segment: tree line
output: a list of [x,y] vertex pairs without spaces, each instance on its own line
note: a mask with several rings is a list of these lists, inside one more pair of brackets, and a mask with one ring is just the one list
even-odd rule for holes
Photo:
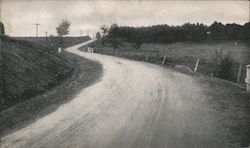
[[234,23],[225,25],[219,22],[215,22],[209,26],[205,25],[201,23],[192,24],[190,23],[186,23],[180,26],[159,25],[144,27],[137,27],[119,26],[116,24],[111,25],[110,27],[104,26],[100,27],[107,41],[108,39],[112,43],[119,41],[117,40],[122,40],[126,41],[131,42],[137,42],[137,44],[141,42],[148,43],[152,42],[153,43],[165,43],[178,42],[191,41],[196,42],[210,40],[214,41],[223,40],[238,40],[245,41],[249,42],[250,38],[250,22],[243,25],[236,24]]

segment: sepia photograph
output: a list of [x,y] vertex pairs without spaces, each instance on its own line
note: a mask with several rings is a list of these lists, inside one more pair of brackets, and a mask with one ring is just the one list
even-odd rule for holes
[[245,0],[0,0],[0,148],[250,148],[250,0]]

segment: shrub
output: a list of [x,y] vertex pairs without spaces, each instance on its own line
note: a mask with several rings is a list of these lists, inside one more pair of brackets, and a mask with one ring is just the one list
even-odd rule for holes
[[213,68],[214,68],[213,70],[214,76],[224,79],[229,80],[233,79],[232,78],[232,72],[231,72],[233,64],[233,60],[230,54],[231,53],[223,53],[222,49],[215,51],[215,55],[212,62],[213,64]]

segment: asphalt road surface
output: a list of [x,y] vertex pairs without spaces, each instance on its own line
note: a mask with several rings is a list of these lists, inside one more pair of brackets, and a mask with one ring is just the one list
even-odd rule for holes
[[[81,91],[73,100],[61,106],[55,111],[45,116],[23,128],[7,135],[1,139],[1,147],[25,147],[29,148],[34,147],[69,148],[73,147],[90,148],[162,148],[195,147],[199,148],[204,147],[240,147],[239,142],[232,143],[232,139],[239,138],[229,128],[218,123],[218,119],[222,118],[207,101],[213,96],[207,94],[195,77],[164,68],[156,65],[103,55],[88,53],[80,51],[77,48],[91,42],[91,41],[67,49],[67,51],[99,62],[103,65],[104,73],[102,80]],[[227,112],[234,111],[233,105]]]

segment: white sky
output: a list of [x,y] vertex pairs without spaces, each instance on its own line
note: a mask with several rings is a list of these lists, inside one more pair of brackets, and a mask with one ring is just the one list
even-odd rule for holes
[[83,30],[83,34],[86,34],[86,29],[90,29],[90,34],[94,33],[99,30],[100,26],[104,24],[110,25],[115,22],[119,25],[138,26],[146,26],[158,24],[181,25],[185,22],[210,24],[216,20],[223,23],[234,23],[243,24],[249,21],[249,1],[227,1],[223,0],[219,1],[173,1],[124,1],[93,1],[65,0],[61,1],[57,0],[0,0],[0,20],[5,23],[7,34],[14,36],[35,36],[35,23],[40,23],[39,32],[39,36],[45,36],[45,32],[56,35],[56,31],[55,29],[59,22],[64,18],[70,20],[71,24],[70,31],[70,35],[76,36],[80,36],[80,30]]

